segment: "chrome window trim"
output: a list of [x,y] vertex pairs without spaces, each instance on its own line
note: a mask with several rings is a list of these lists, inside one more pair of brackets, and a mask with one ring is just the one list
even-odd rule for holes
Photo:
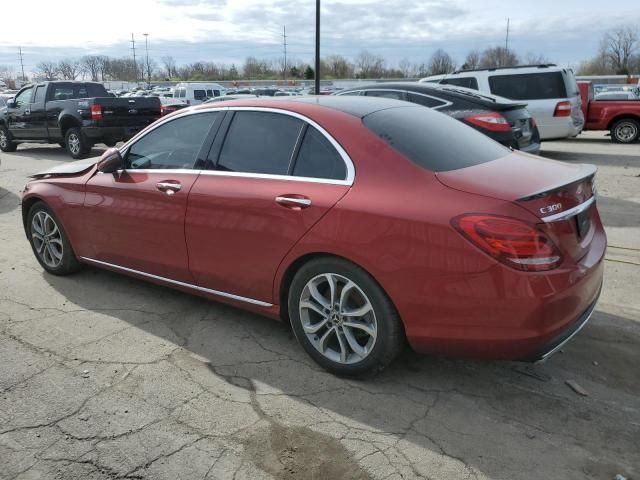
[[549,223],[554,222],[565,220],[581,213],[588,209],[596,200],[596,196],[594,195],[586,201],[570,209],[563,212],[545,217],[542,217],[542,219],[545,223]]
[[272,307],[273,304],[237,295],[211,289],[163,277],[133,269],[94,259],[86,257],[78,257],[83,261],[93,264],[108,267],[142,276],[175,285],[223,297],[264,307]]
[[[425,107],[431,109],[436,110],[450,106],[454,103],[441,98],[430,95],[423,93],[410,90],[390,89],[378,89],[370,88],[372,89],[367,89],[351,90],[348,92],[337,93],[336,96],[348,96],[349,94],[357,92],[362,93],[370,91],[380,91],[382,92],[389,91],[408,94],[413,94],[429,98],[439,102],[444,102],[443,105],[438,106],[434,107]],[[404,101],[418,105],[420,105],[405,99]]]
[[150,129],[139,133],[118,149],[124,157],[128,148],[139,139],[166,123],[185,116],[208,112],[241,111],[253,111],[282,114],[297,118],[318,130],[332,145],[336,149],[346,166],[347,174],[345,180],[340,180],[310,177],[304,177],[289,175],[282,175],[242,172],[230,172],[214,170],[168,169],[134,169],[126,170],[131,172],[160,173],[189,173],[207,175],[253,178],[282,180],[352,186],[355,179],[355,167],[353,162],[342,146],[321,126],[313,120],[299,113],[272,107],[236,107],[223,106],[214,108],[197,109],[193,107],[180,110],[178,114],[170,116],[170,118],[158,120]]

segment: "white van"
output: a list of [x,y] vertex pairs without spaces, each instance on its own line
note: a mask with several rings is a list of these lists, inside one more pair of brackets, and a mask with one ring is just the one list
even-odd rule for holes
[[207,83],[183,82],[176,85],[173,92],[173,97],[181,100],[190,105],[200,104],[207,99],[225,95],[227,90],[219,84],[215,83]]
[[420,82],[432,82],[469,88],[516,100],[523,100],[527,102],[527,108],[536,122],[542,140],[546,140],[573,137],[581,133],[584,123],[584,117],[581,107],[581,99],[576,80],[572,70],[551,65],[540,65],[457,71],[451,74],[432,76],[421,79]]

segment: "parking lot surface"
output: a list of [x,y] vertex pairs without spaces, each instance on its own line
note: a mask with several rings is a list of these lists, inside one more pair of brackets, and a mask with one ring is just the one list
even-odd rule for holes
[[559,353],[541,365],[458,360],[407,353],[377,377],[358,381],[341,379],[323,372],[308,358],[284,324],[172,290],[90,267],[68,278],[45,274],[32,254],[21,225],[20,194],[27,175],[70,159],[58,146],[21,145],[14,154],[1,154],[0,176],[0,478],[14,479],[300,479],[612,479],[616,474],[640,479],[640,158],[640,145],[613,145],[603,134],[590,132],[570,141],[544,142],[542,156],[563,161],[592,163],[598,165],[598,203],[609,238],[604,289],[592,321]]

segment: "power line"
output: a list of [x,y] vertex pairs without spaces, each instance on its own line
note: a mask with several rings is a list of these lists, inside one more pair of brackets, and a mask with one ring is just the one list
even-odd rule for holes
[[135,77],[135,81],[137,84],[138,80],[138,75],[136,57],[135,46],[135,42],[134,35],[132,32],[131,36],[132,40],[131,39],[132,46],[134,67]]
[[22,80],[25,81],[24,67],[22,51],[21,50],[21,46],[19,46],[19,52],[20,60],[22,75]]
[[283,26],[283,35],[282,33],[283,39],[284,59],[283,80],[286,81],[287,63],[287,39],[286,30],[286,26],[287,25]]

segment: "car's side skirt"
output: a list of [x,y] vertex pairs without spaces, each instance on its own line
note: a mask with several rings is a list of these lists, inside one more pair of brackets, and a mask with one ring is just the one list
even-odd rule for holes
[[199,286],[151,274],[133,269],[86,257],[79,257],[79,260],[97,266],[121,271],[132,274],[137,275],[158,281],[181,287],[195,290],[199,292],[222,297],[263,307],[272,307],[272,304],[258,300],[229,293],[206,288]]

